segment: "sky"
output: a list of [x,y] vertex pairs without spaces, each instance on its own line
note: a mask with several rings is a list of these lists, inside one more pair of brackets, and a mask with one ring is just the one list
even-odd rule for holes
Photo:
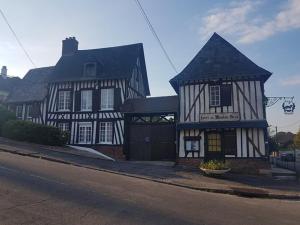
[[[250,1],[210,0],[139,0],[142,5],[176,68],[179,73],[191,60],[215,31],[227,40],[258,65],[274,73],[265,85],[266,96],[294,96],[296,107],[294,115],[285,115],[281,107],[282,101],[267,109],[267,118],[272,130],[276,125],[279,131],[289,131],[296,132],[300,127],[300,16],[300,0],[254,0]],[[5,15],[37,67],[50,66],[55,65],[61,54],[61,48],[62,40],[73,35],[79,42],[79,49],[89,49],[123,45],[134,43],[143,43],[151,96],[174,95],[174,91],[169,84],[169,80],[176,75],[163,53],[158,43],[151,33],[137,6],[135,0],[50,0],[0,0],[0,6]],[[0,66],[7,65],[9,75],[23,77],[33,66],[17,43],[4,21],[0,16]]]

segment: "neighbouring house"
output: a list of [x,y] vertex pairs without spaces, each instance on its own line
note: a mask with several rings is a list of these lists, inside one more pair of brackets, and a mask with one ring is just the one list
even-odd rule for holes
[[259,67],[224,39],[215,33],[187,66],[169,82],[178,94],[174,96],[148,97],[150,94],[142,43],[115,47],[85,50],[78,50],[78,42],[74,37],[63,40],[62,55],[55,66],[30,70],[22,81],[21,87],[9,96],[7,103],[20,119],[28,119],[36,122],[58,127],[70,133],[69,144],[76,145],[89,146],[116,158],[125,158],[131,160],[171,160],[181,164],[197,166],[200,162],[214,159],[229,160],[234,170],[246,172],[256,172],[260,169],[268,166],[266,159],[268,155],[266,140],[267,136],[266,131],[267,125],[264,101],[264,84],[271,75],[269,71]]
[[49,77],[52,73],[54,67],[43,67],[43,68],[30,69],[24,77],[19,83],[17,87],[11,92],[6,101],[10,109],[15,112],[18,119],[31,121],[37,123],[43,124],[47,124],[46,117],[47,95],[48,91],[47,84]]
[[2,66],[0,76],[0,104],[3,104],[6,100],[8,96],[11,92],[16,89],[21,79],[17,77],[8,76],[7,73],[7,68],[6,66]]

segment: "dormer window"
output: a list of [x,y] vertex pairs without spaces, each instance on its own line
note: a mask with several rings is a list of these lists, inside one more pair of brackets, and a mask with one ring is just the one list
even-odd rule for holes
[[96,63],[86,63],[84,66],[84,76],[96,76]]

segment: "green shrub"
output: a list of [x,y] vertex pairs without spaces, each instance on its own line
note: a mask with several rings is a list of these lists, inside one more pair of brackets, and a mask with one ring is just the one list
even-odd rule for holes
[[11,112],[4,107],[5,106],[0,105],[0,134],[1,136],[2,125],[3,127],[4,123],[10,120],[15,120],[16,118],[14,114],[14,113]]
[[216,170],[225,170],[229,168],[227,164],[222,161],[214,160],[210,160],[210,161],[200,164],[199,168],[207,169]]
[[57,145],[59,146],[67,144],[68,137],[67,133],[61,131],[55,127],[38,124],[33,123],[29,121],[12,120],[5,123],[2,128],[2,135],[8,138],[20,141],[24,141],[48,145]]

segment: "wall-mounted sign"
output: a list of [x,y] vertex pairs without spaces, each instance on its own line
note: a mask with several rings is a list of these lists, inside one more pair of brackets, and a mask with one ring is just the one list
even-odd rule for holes
[[235,112],[231,112],[229,113],[206,113],[200,114],[200,121],[236,121],[240,120],[240,118],[239,113]]

